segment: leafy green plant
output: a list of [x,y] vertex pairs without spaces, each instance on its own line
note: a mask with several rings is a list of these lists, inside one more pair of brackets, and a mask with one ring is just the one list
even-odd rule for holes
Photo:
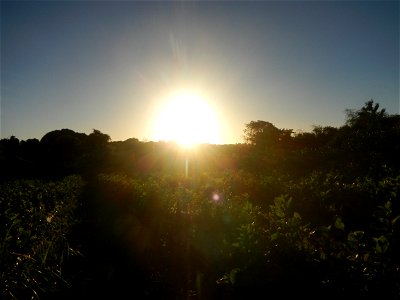
[[64,277],[63,270],[65,261],[72,255],[79,255],[79,250],[69,242],[69,234],[77,221],[73,211],[77,209],[79,196],[83,187],[83,182],[79,176],[72,176],[58,182],[47,182],[36,180],[22,180],[2,184],[0,190],[0,205],[2,213],[0,220],[3,230],[0,239],[0,260],[1,270],[0,281],[3,288],[2,296],[6,298],[38,298],[43,294],[54,292],[69,284]]

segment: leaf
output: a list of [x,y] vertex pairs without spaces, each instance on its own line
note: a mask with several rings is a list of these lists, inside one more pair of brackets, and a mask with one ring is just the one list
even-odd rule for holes
[[351,241],[355,241],[353,242],[360,240],[364,235],[364,231],[353,231],[348,234],[348,240]]
[[385,236],[383,235],[382,234],[379,238],[375,238],[374,236],[373,240],[375,243],[375,251],[380,254],[382,254],[386,252],[388,250],[389,246],[389,242]]
[[240,248],[240,243],[236,242],[234,243],[232,243],[232,247],[238,248],[239,246]]
[[397,223],[400,219],[400,215],[398,215],[398,216],[394,218],[391,222],[392,226],[396,224],[396,221]]
[[344,230],[345,226],[340,217],[337,217],[335,221],[335,227],[340,230]]
[[392,209],[391,208],[391,201],[387,201],[384,205],[384,207],[388,210]]
[[237,281],[237,277],[238,273],[242,270],[239,268],[234,268],[230,273],[229,275],[231,284],[234,286]]

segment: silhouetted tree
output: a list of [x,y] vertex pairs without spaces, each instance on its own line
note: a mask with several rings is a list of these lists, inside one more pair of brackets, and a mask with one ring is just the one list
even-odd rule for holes
[[84,158],[81,163],[81,167],[82,167],[85,174],[91,176],[103,171],[110,162],[110,159],[109,143],[111,139],[109,135],[103,133],[97,129],[93,129],[93,132],[87,136],[85,140],[85,144],[87,148]]
[[362,108],[358,110],[346,109],[346,113],[347,117],[346,124],[354,129],[359,129],[363,130],[368,129],[377,129],[380,127],[382,120],[388,116],[385,109],[379,110],[379,103],[374,103],[374,100],[368,100]]
[[19,153],[19,139],[14,136],[9,137],[11,138],[5,139],[0,139],[0,168],[1,172],[0,177],[2,180],[16,176],[20,172]]
[[257,121],[252,121],[245,126],[244,133],[244,139],[246,143],[257,146],[262,148],[269,147],[287,146],[290,144],[292,131],[291,129],[279,129],[269,122],[259,120]]
[[4,147],[4,151],[6,156],[11,156],[15,157],[19,151],[19,139],[14,136],[9,137],[11,138],[6,139],[2,139],[0,142],[0,144]]
[[44,146],[46,154],[53,159],[59,161],[71,160],[82,154],[83,151],[84,141],[86,137],[86,134],[80,133],[76,133],[75,131],[68,129],[58,130],[52,131],[43,136],[40,142]]
[[63,175],[72,173],[76,173],[79,166],[79,159],[85,154],[85,142],[87,138],[87,135],[83,133],[78,133],[69,129],[61,129],[52,131],[44,135],[40,141],[42,149],[42,156],[41,158],[44,172],[49,174],[62,176]]
[[96,129],[93,129],[93,132],[88,136],[87,140],[90,150],[94,150],[93,149],[106,146],[108,142],[110,142],[111,139],[109,135],[105,134],[100,131]]
[[340,128],[335,143],[336,147],[346,153],[348,165],[356,167],[359,171],[363,172],[367,171],[372,173],[377,172],[381,168],[390,165],[397,168],[399,167],[398,155],[400,148],[400,115],[390,115],[386,113],[385,109],[379,109],[379,104],[370,99],[360,110],[346,110],[347,118],[345,125]]
[[252,121],[245,125],[244,134],[244,139],[246,143],[251,144],[257,146],[264,146],[276,142],[278,138],[279,134],[279,129],[275,127],[272,123],[260,120],[256,121]]

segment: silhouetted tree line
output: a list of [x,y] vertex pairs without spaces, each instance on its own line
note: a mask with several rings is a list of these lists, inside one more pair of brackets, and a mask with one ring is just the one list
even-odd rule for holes
[[379,104],[370,99],[360,110],[346,110],[347,119],[344,125],[338,128],[327,126],[315,126],[312,132],[296,133],[289,129],[278,129],[271,123],[259,120],[248,123],[244,131],[245,135],[245,141],[252,146],[253,150],[248,158],[253,170],[261,170],[278,168],[294,174],[304,174],[314,170],[322,170],[327,171],[331,170],[340,171],[350,176],[369,175],[374,176],[378,173],[388,169],[398,170],[400,165],[399,155],[400,151],[400,114],[390,115],[386,113],[385,109],[379,109]]
[[93,172],[100,170],[103,162],[107,160],[107,148],[110,138],[107,134],[103,134],[98,130],[94,129],[92,133],[88,135],[68,129],[52,131],[44,135],[39,142],[38,138],[19,141],[14,135],[7,139],[0,140],[0,165],[2,170],[1,175],[2,180],[26,177],[63,177],[70,174]]
[[371,99],[360,110],[346,110],[347,119],[344,125],[338,128],[329,126],[315,126],[312,132],[296,133],[290,129],[279,129],[269,122],[260,120],[251,122],[245,125],[244,134],[245,143],[232,145],[201,145],[194,150],[185,153],[174,144],[165,142],[141,142],[135,138],[119,141],[111,142],[110,136],[95,129],[89,135],[68,129],[54,130],[44,135],[40,140],[36,139],[20,140],[14,136],[0,140],[0,153],[1,181],[24,177],[61,177],[72,174],[80,174],[90,176],[103,172],[118,172],[130,175],[161,171],[182,172],[185,157],[190,160],[190,170],[195,171],[203,171],[244,170],[268,174],[285,173],[295,176],[302,176],[316,170],[334,170],[350,176],[369,175],[374,176],[382,172],[399,170],[400,164],[400,114],[390,115]]

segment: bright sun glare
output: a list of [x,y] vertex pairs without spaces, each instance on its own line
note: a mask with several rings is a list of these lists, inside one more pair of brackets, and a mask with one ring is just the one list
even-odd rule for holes
[[156,120],[154,127],[154,134],[155,140],[170,141],[174,141],[185,147],[190,147],[196,144],[203,143],[211,143],[215,144],[220,142],[219,133],[219,123],[215,111],[199,93],[185,91],[176,93],[168,97],[165,105],[161,110]]

